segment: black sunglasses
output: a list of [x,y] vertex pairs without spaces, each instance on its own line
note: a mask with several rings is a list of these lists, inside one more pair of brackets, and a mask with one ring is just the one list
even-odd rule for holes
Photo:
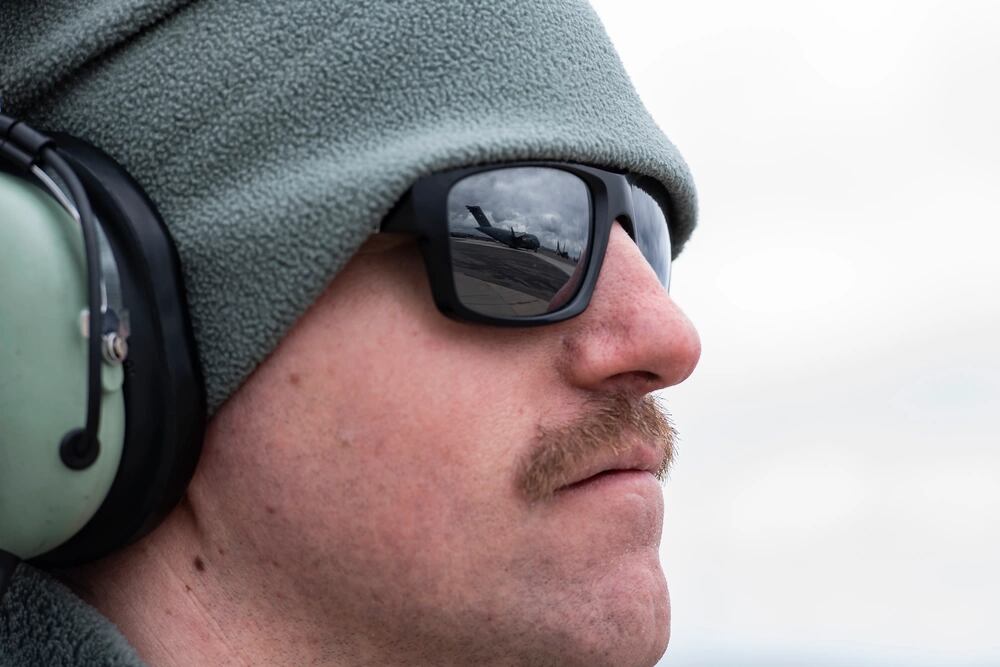
[[417,181],[382,223],[380,232],[416,234],[423,254],[435,302],[442,313],[456,319],[504,326],[530,326],[558,322],[582,313],[590,301],[601,268],[613,222],[619,219],[655,272],[665,289],[669,288],[672,253],[666,201],[660,186],[649,179],[577,164],[553,162],[526,162],[458,169],[426,176]]

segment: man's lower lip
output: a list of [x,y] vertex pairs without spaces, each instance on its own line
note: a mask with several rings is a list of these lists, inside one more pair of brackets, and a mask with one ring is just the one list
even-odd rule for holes
[[587,491],[614,490],[621,487],[637,485],[641,486],[652,485],[659,486],[659,482],[653,474],[646,470],[628,469],[630,470],[611,470],[603,472],[559,489],[556,493],[560,494],[573,493]]

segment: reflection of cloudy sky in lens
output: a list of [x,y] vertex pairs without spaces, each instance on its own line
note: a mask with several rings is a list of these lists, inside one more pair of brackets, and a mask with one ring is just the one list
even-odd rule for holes
[[639,187],[632,186],[635,231],[637,243],[643,254],[651,263],[661,283],[665,285],[669,285],[669,279],[671,248],[671,243],[668,226],[661,207],[651,196]]
[[574,175],[558,169],[539,167],[513,167],[475,174],[460,181],[452,188],[448,202],[450,230],[477,235],[477,224],[466,206],[480,206],[493,226],[506,230],[512,227],[515,232],[535,235],[543,247],[554,250],[558,245],[572,256],[581,256],[589,232],[590,204],[589,193],[584,183]]

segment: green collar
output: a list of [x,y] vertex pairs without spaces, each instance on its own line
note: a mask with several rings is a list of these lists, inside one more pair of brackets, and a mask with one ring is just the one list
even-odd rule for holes
[[116,627],[107,619],[50,576],[26,564],[21,564],[15,573],[9,589],[0,605],[0,667],[35,667],[39,665],[82,666],[145,667],[143,663]]

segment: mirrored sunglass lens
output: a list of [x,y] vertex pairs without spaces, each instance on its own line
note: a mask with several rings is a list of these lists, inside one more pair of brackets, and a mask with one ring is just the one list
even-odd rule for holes
[[582,180],[567,171],[545,167],[511,167],[482,172],[466,177],[454,185],[448,195],[448,218],[453,277],[458,298],[469,309],[488,316],[515,317],[539,315],[556,311],[575,296],[584,273],[591,227],[591,206],[589,190]]
[[636,242],[643,255],[652,267],[664,288],[669,289],[672,251],[669,229],[664,211],[660,203],[641,187],[633,185],[632,190],[635,219],[634,223]]

